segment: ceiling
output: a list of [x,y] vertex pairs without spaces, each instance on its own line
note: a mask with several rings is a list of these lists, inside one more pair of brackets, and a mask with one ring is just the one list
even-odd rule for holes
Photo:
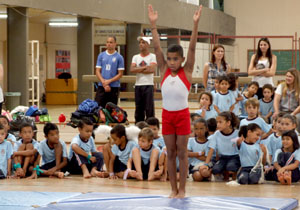
[[[29,22],[36,23],[46,24],[51,21],[76,21],[77,19],[77,14],[64,14],[51,11],[29,8],[28,12]],[[110,20],[95,18],[94,19],[94,23],[96,24],[105,25],[118,24],[122,24],[125,22],[120,21]],[[5,5],[0,5],[0,13],[6,13],[7,6]]]

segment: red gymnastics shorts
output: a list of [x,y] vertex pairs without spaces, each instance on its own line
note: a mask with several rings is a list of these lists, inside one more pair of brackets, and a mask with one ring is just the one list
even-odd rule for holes
[[168,111],[164,109],[163,108],[162,115],[162,134],[165,135],[175,134],[178,135],[189,135],[191,131],[191,126],[189,109],[187,108],[182,110],[176,111]]

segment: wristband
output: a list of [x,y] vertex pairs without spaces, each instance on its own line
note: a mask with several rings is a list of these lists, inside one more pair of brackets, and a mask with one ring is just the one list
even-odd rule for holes
[[87,158],[88,159],[88,163],[91,164],[90,158],[93,156],[89,154]]
[[39,168],[39,164],[38,166],[37,164],[35,168],[33,168],[33,171],[37,171],[36,172],[38,176],[42,173],[45,173]]
[[13,166],[15,170],[19,168],[21,168],[21,164],[19,163],[15,164],[13,165],[15,166]]
[[114,172],[110,172],[109,174],[109,178],[110,177],[114,176]]
[[207,163],[203,164],[208,167],[209,167],[209,164]]

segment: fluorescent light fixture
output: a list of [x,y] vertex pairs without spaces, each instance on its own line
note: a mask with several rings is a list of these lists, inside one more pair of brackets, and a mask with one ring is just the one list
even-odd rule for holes
[[5,13],[0,13],[0,19],[7,19],[7,14]]
[[77,27],[78,25],[78,23],[76,22],[49,22],[49,26],[56,27]]

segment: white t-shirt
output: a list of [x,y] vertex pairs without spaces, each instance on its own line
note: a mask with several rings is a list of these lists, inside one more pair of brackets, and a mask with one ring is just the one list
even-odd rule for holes
[[[137,67],[150,66],[150,64],[156,64],[156,57],[154,54],[150,53],[148,55],[143,57],[141,54],[134,55],[132,60],[132,64],[136,64]],[[135,85],[137,86],[148,85],[154,85],[153,80],[153,73],[151,74],[137,73],[136,76],[136,81]]]
[[[260,88],[261,88],[266,84],[272,84],[270,85],[274,86],[273,79],[273,77],[258,76],[254,76],[252,80],[253,81],[259,82],[258,83]],[[271,67],[270,66],[269,60],[267,59],[265,60],[258,60],[257,66],[258,65],[263,65],[263,67],[259,69],[267,68]]]

